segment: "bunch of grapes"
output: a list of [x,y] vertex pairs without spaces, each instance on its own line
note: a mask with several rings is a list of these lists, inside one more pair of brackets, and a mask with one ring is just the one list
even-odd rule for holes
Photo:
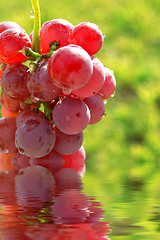
[[43,24],[40,30],[40,36],[39,40],[40,52],[33,51],[32,42],[33,34],[28,35],[22,27],[16,23],[7,21],[0,23],[0,51],[1,73],[0,85],[2,90],[1,95],[1,111],[2,117],[0,120],[0,149],[1,155],[6,154],[11,157],[11,164],[16,171],[34,165],[42,166],[50,170],[53,175],[63,168],[70,168],[77,172],[81,177],[85,171],[85,150],[83,146],[83,132],[88,125],[95,124],[101,120],[105,114],[105,101],[114,93],[116,85],[116,81],[112,70],[108,69],[98,58],[94,56],[101,48],[104,40],[104,36],[99,28],[96,24],[88,22],[83,22],[75,26],[66,20],[60,19],[54,19]]

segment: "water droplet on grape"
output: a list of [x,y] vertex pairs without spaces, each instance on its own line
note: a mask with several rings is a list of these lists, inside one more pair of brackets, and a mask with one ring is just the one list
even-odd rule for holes
[[70,118],[67,114],[65,118],[67,120],[65,121],[70,121]]
[[67,88],[63,88],[63,92],[65,95],[69,95],[71,93],[71,89]]
[[111,96],[112,97],[116,96],[115,95],[115,90]]
[[30,13],[30,18],[33,19],[34,17],[34,11],[32,9]]
[[106,36],[106,34],[104,33],[102,33],[103,37],[103,41]]

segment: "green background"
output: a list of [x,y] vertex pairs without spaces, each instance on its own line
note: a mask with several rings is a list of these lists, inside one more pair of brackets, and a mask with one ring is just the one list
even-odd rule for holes
[[[89,126],[84,132],[84,146],[86,150],[87,157],[86,161],[87,169],[83,179],[84,183],[84,190],[86,194],[96,196],[96,199],[100,201],[106,211],[106,220],[109,221],[113,229],[111,236],[112,240],[148,239],[157,240],[160,236],[160,207],[159,203],[160,195],[160,178],[159,174],[160,168],[160,23],[160,0],[67,0],[51,1],[53,0],[39,0],[41,11],[41,15],[42,23],[55,18],[63,18],[75,25],[84,21],[89,21],[97,24],[105,35],[105,40],[102,48],[96,56],[109,68],[114,71],[117,83],[115,98],[108,99],[106,106],[107,116],[95,125]],[[33,20],[30,16],[31,8],[31,2],[28,0],[17,0],[11,1],[9,0],[1,1],[0,6],[0,21],[14,21],[22,25],[28,34],[32,31],[33,25]]]

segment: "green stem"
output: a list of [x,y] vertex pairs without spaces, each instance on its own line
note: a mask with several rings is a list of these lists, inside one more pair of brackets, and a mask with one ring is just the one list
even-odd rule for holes
[[40,45],[39,40],[40,32],[41,24],[40,9],[38,0],[31,0],[32,4],[32,6],[34,14],[34,22],[33,37],[32,47],[33,51],[38,52],[36,53],[40,53]]

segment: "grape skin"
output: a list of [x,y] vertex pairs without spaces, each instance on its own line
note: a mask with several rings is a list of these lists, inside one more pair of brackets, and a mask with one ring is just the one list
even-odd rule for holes
[[27,156],[23,154],[23,155],[18,152],[16,153],[15,153],[11,160],[11,163],[14,168],[17,172],[21,169],[31,166],[30,165],[29,163],[30,157]]
[[75,26],[72,31],[69,38],[69,43],[72,44],[76,44],[80,46],[91,55],[91,56],[95,54],[101,49],[103,42],[104,38],[102,33],[98,26],[96,24],[89,22],[82,22]]
[[88,107],[90,111],[91,116],[89,124],[91,125],[92,124],[98,123],[105,115],[105,105],[102,98],[96,94],[92,96],[84,99],[83,101],[85,102]]
[[7,66],[7,67],[4,71],[1,78],[1,84],[3,92],[7,95],[14,98],[19,99],[27,99],[30,95],[30,94],[27,88],[27,84],[28,78],[30,74],[27,67],[19,63],[15,64],[12,64]]
[[63,88],[74,90],[79,88],[85,85],[89,80],[92,74],[93,70],[93,65],[90,57],[87,52],[80,47],[75,45],[67,45],[69,46],[62,47],[55,51],[50,58],[48,68],[49,74],[53,82],[59,85]]
[[42,62],[41,62],[34,72],[30,75],[30,77],[27,82],[27,86],[30,93],[33,98],[43,101],[50,101],[55,99],[58,98],[62,91],[62,89],[54,84],[51,80],[48,73],[48,61],[44,61]]
[[5,22],[1,22],[0,25],[0,33],[1,33],[6,30],[9,29],[13,29],[11,28],[15,29],[13,28],[18,29],[20,30],[23,31],[25,30],[18,24],[14,22],[10,21],[3,21]]
[[105,81],[102,87],[98,93],[104,100],[109,98],[114,93],[116,86],[116,81],[113,71],[108,68],[105,67]]
[[76,134],[81,132],[86,128],[89,123],[90,119],[90,112],[86,104],[82,101],[78,99],[74,99],[70,97],[67,97],[61,101],[61,100],[57,103],[53,110],[53,119],[56,126],[59,130],[67,134]]
[[82,132],[72,135],[66,134],[60,131],[59,129],[55,127],[54,129],[56,134],[56,141],[54,147],[55,150],[61,154],[65,155],[69,155],[74,153],[79,150],[83,142],[83,134]]
[[52,148],[51,152],[43,157],[39,158],[30,158],[29,162],[31,166],[33,165],[37,165],[45,167],[53,173],[53,174],[59,170],[60,170],[64,163],[64,160],[62,156],[53,149]]
[[92,57],[93,68],[93,72],[91,77],[87,84],[86,84],[81,88],[80,88],[76,90],[71,92],[80,98],[82,99],[88,97],[92,96],[98,92],[102,87],[104,83],[105,79],[105,74],[104,67],[102,63],[98,58],[94,57]]
[[4,63],[9,64],[20,62],[24,61],[26,58],[20,51],[22,50],[24,46],[26,47],[30,47],[31,49],[31,42],[29,37],[24,31],[14,28],[10,29],[8,29],[0,33],[0,58]]
[[43,24],[40,31],[41,52],[42,53],[47,53],[50,51],[50,47],[49,46],[51,42],[56,41],[60,44],[60,48],[69,44],[68,39],[69,39],[69,35],[70,31],[74,28],[73,24],[72,24],[66,20],[62,19],[54,19],[49,21],[48,21]]
[[30,157],[42,157],[46,155],[53,149],[55,142],[55,132],[54,132],[52,127],[49,122],[45,119],[40,117],[32,117],[21,123],[18,127],[16,131],[15,138],[15,143],[18,149],[21,154],[24,154]]

